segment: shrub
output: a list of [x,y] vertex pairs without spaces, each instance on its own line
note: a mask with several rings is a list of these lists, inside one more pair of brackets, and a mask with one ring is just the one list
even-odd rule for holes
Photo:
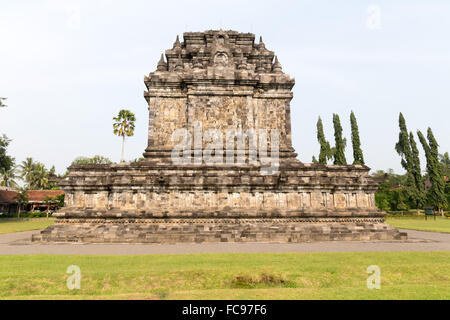
[[37,218],[46,217],[46,212],[36,211],[32,212],[28,212],[21,214],[21,217],[26,218]]

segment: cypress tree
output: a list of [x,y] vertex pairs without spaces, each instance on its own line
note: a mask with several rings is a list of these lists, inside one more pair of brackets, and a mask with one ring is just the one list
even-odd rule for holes
[[360,165],[364,165],[364,160],[360,142],[359,131],[356,118],[352,110],[350,116],[352,138],[353,154],[354,159],[353,164],[355,165],[359,164]]
[[440,210],[446,206],[445,183],[444,178],[442,172],[442,166],[439,162],[438,144],[432,132],[431,128],[428,128],[427,132],[428,144],[423,134],[419,131],[417,132],[419,139],[424,149],[427,161],[427,173],[428,173],[431,185],[430,189],[428,191],[428,198],[431,204],[438,208]]
[[436,206],[440,209],[444,208],[447,204],[447,201],[445,192],[446,184],[444,178],[442,165],[439,160],[439,155],[438,148],[439,146],[436,140],[430,127],[429,127],[427,131],[427,136],[429,143],[430,148],[433,162],[433,175],[434,181],[430,182],[436,186],[431,188],[432,192],[432,198],[435,199]]
[[402,167],[406,170],[406,175],[405,192],[410,199],[416,204],[418,203],[419,195],[418,197],[419,192],[416,186],[415,179],[413,174],[414,170],[413,159],[413,154],[411,148],[411,144],[405,120],[401,112],[399,115],[399,126],[400,130],[399,135],[399,139],[394,148],[401,157],[401,163]]
[[320,150],[318,162],[314,156],[313,161],[314,163],[327,164],[327,160],[331,158],[331,150],[329,142],[326,140],[325,135],[323,129],[323,124],[321,119],[320,116],[317,122],[317,138],[320,145]]
[[397,152],[401,157],[401,164],[403,168],[408,172],[406,173],[412,173],[413,169],[413,164],[411,147],[405,120],[401,112],[399,118],[399,126],[400,130],[399,137],[399,141],[396,143],[395,148]]
[[345,165],[347,164],[345,156],[346,139],[342,137],[342,126],[341,126],[339,117],[337,114],[333,114],[334,134],[335,138],[334,159],[334,164],[337,165]]
[[410,132],[409,137],[410,144],[412,156],[412,176],[413,174],[416,189],[414,198],[417,208],[423,206],[425,199],[424,185],[423,178],[421,173],[421,169],[419,155],[419,151],[412,132]]

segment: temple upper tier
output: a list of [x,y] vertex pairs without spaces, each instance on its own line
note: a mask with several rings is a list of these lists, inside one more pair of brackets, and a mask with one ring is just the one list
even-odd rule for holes
[[[290,102],[293,97],[292,90],[295,80],[283,72],[282,67],[274,52],[267,49],[261,38],[256,44],[254,34],[220,30],[221,31],[192,32],[184,33],[183,42],[177,37],[171,49],[166,50],[157,64],[156,70],[145,77],[146,91],[144,96],[149,106],[149,125],[148,146],[143,156],[148,159],[159,159],[163,162],[168,162],[175,143],[171,138],[174,131],[181,128],[191,131],[196,123],[201,123],[204,130],[216,129],[224,133],[228,130],[241,129],[245,131],[252,130],[278,130],[280,137],[279,157],[285,159],[295,159],[296,155],[291,142],[290,113]],[[248,152],[247,145],[244,152]]]
[[201,32],[188,32],[183,34],[184,42],[180,41],[178,35],[171,49],[166,50],[157,64],[157,70],[144,79],[148,89],[152,88],[152,83],[188,82],[192,80],[241,80],[263,88],[272,85],[284,86],[290,91],[296,81],[283,72],[281,64],[273,52],[267,49],[261,36],[258,43],[255,42],[255,35],[251,33],[241,33],[234,31],[211,31]]

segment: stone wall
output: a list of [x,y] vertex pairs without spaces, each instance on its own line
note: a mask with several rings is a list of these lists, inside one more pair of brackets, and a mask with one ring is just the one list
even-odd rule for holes
[[295,221],[298,219],[288,219],[284,221],[280,219],[208,219],[200,219],[199,221],[174,219],[163,220],[159,219],[150,221],[146,220],[131,221],[121,220],[62,220],[51,226],[38,235],[34,236],[35,241],[99,243],[174,243],[187,242],[191,243],[212,242],[265,242],[278,243],[324,241],[364,241],[387,240],[405,240],[407,235],[390,226],[385,224],[379,219],[359,219],[359,221],[343,221],[339,218],[332,221]]
[[368,168],[363,166],[329,166],[300,164],[288,166],[282,166],[279,174],[262,176],[257,167],[246,166],[225,168],[221,167],[187,166],[153,167],[144,162],[135,164],[113,165],[71,166],[68,178],[60,184],[66,192],[65,209],[59,214],[66,217],[88,215],[143,217],[255,217],[278,216],[285,217],[332,216],[381,216],[375,205],[374,195],[377,185],[368,175]]

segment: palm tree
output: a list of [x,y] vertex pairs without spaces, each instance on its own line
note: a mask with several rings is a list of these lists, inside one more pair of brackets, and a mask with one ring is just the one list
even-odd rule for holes
[[135,126],[134,122],[136,121],[135,115],[131,111],[122,109],[119,112],[118,116],[113,118],[114,121],[113,126],[113,131],[115,135],[122,136],[122,145],[121,162],[124,162],[124,150],[125,136],[133,136]]
[[32,179],[32,174],[35,167],[35,165],[34,161],[31,157],[27,157],[25,161],[21,161],[23,162],[19,165],[20,171],[20,175],[23,180],[28,184],[30,184]]
[[14,180],[20,177],[16,174],[17,168],[18,167],[13,166],[12,168],[0,170],[0,174],[1,178],[0,185],[3,186],[15,188],[18,188],[18,183]]
[[7,99],[8,98],[0,97],[0,107],[6,107],[8,106],[4,104],[3,101]]
[[20,166],[20,170],[21,178],[25,181],[28,188],[31,189],[43,189],[47,188],[49,184],[48,180],[48,176],[49,172],[45,167],[45,165],[39,162],[35,162],[32,158],[28,157],[24,162],[23,160]]
[[31,182],[31,188],[36,189],[46,189],[48,185],[48,172],[44,164],[37,162],[34,166],[32,173]]

